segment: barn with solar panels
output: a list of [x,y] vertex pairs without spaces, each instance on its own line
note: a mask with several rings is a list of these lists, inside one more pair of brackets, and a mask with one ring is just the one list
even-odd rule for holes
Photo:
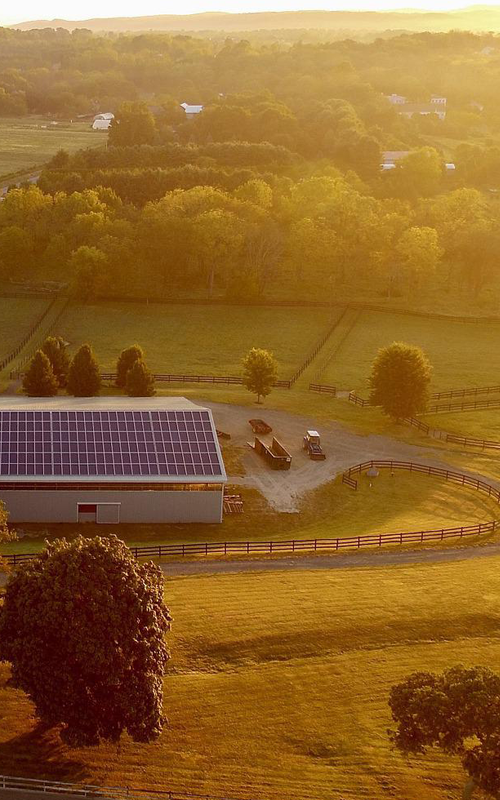
[[10,522],[84,523],[145,523],[194,522],[217,523],[222,521],[224,485],[227,479],[211,411],[182,398],[0,398],[0,498],[7,507]]

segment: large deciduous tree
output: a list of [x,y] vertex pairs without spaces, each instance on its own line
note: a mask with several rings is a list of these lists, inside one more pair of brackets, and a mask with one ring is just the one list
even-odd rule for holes
[[429,396],[429,386],[431,375],[431,366],[426,356],[420,348],[400,342],[394,342],[390,346],[380,349],[374,361],[369,381],[370,387],[370,400],[373,405],[380,405],[384,413],[395,419],[400,419],[411,417],[425,410]]
[[164,602],[162,572],[153,563],[139,564],[124,543],[114,537],[88,539],[80,536],[71,543],[61,540],[47,546],[46,550],[17,570],[9,580],[0,614],[0,659],[11,663],[13,686],[26,692],[35,705],[38,718],[49,726],[62,725],[62,739],[72,745],[96,745],[102,740],[117,741],[125,730],[135,741],[147,742],[159,737],[164,720],[162,713],[162,680],[168,656],[165,637],[171,619]]
[[23,391],[30,396],[41,397],[56,396],[59,386],[57,378],[54,373],[50,360],[42,350],[37,350],[30,362],[29,366],[23,380]]
[[99,366],[90,345],[84,344],[79,349],[72,360],[69,371],[67,385],[67,392],[78,397],[98,396],[101,385],[101,379],[99,370]]
[[495,798],[500,797],[500,676],[483,667],[466,668],[462,666],[455,666],[438,675],[424,672],[414,673],[391,689],[389,704],[397,728],[389,733],[394,744],[404,755],[425,753],[429,748],[437,748],[449,755],[458,755],[469,778],[463,793],[464,800],[470,799],[476,787]]
[[270,393],[272,386],[277,378],[278,370],[278,366],[273,354],[263,349],[256,348],[252,348],[243,360],[243,385],[251,392],[257,394],[257,402],[260,403],[261,397],[265,397]]
[[109,144],[112,146],[129,146],[153,144],[157,136],[157,129],[155,119],[144,102],[124,102],[119,108],[109,128]]

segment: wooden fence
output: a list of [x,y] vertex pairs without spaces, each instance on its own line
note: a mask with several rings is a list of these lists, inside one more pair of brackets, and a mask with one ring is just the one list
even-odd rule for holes
[[291,379],[291,385],[293,385],[312,362],[319,353],[342,320],[347,312],[347,308],[344,308],[343,312],[332,322],[326,332],[308,355]]
[[[365,547],[378,547],[386,545],[420,543],[430,541],[440,541],[451,538],[460,538],[494,532],[500,527],[500,519],[482,523],[418,531],[406,531],[345,537],[287,540],[203,542],[194,542],[148,546],[130,547],[131,551],[136,558],[158,558],[200,556],[214,556],[311,552],[312,551],[338,551],[342,549],[359,549]],[[411,462],[388,460],[372,460],[355,465],[343,473],[341,482],[357,490],[358,482],[355,476],[373,467],[378,469],[403,470],[441,478],[482,492],[500,503],[500,490],[484,481],[453,471]],[[35,558],[36,553],[5,554],[4,559],[13,566]]]
[[500,394],[500,386],[490,386],[486,387],[481,387],[463,388],[447,390],[441,392],[437,392],[430,395],[430,399],[452,399],[456,397],[463,397],[472,395],[475,396],[482,394]]
[[487,449],[500,450],[500,442],[473,438],[469,437],[464,437],[452,434],[446,433],[445,438],[446,442],[458,444],[469,447],[476,447],[483,450]]
[[[160,382],[197,383],[221,384],[230,385],[242,385],[243,379],[239,376],[224,376],[202,375],[187,375],[175,374],[155,373],[153,376],[155,381]],[[291,380],[277,380],[273,385],[274,387],[290,389],[292,384]],[[116,373],[101,373],[102,380],[109,381],[114,383],[117,377]]]
[[361,397],[357,395],[354,391],[350,391],[348,395],[348,400],[353,403],[362,407],[370,406],[371,404],[369,400]]
[[465,474],[442,468],[407,461],[385,460],[370,460],[351,467],[343,473],[343,480],[346,484],[345,478],[352,480],[352,476],[366,471],[371,468],[380,469],[400,470],[424,474],[431,476],[438,477],[483,492],[500,503],[500,490],[483,480],[474,478]]
[[500,398],[493,400],[486,400],[470,401],[459,403],[437,404],[430,406],[426,409],[425,413],[429,414],[433,413],[456,412],[475,410],[481,410],[491,408],[496,408],[500,407]]
[[36,333],[56,301],[57,298],[53,298],[39,317],[15,349],[8,354],[0,363],[0,371],[2,370],[17,357]]
[[318,384],[314,383],[309,383],[309,390],[314,392],[325,393],[336,397],[337,391],[336,387],[329,385]]
[[103,798],[107,800],[163,800],[230,800],[229,798],[165,789],[143,789],[131,787],[107,786],[101,786],[10,776],[0,775],[0,790],[8,790],[16,792],[23,792],[18,797],[23,798],[28,793],[61,794],[65,796],[75,796],[91,798]]

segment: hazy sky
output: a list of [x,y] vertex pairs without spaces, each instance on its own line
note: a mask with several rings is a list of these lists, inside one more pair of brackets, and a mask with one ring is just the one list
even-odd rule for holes
[[[6,0],[0,0],[0,25],[36,19],[46,19],[61,18],[78,20],[94,17],[133,16],[163,14],[182,14],[209,11],[228,11],[233,12],[256,11],[270,11],[320,9],[332,10],[345,9],[353,10],[364,9],[375,10],[408,7],[433,10],[462,7],[474,3],[460,0],[411,0],[407,4],[402,0],[323,0],[185,0],[181,3],[167,0],[111,0],[20,0],[10,3]],[[500,0],[482,0],[482,5],[499,5]]]

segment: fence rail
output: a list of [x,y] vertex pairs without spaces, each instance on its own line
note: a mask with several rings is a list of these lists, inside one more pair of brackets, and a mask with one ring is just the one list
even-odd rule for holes
[[60,794],[94,798],[105,798],[109,800],[136,800],[146,800],[153,798],[160,800],[231,800],[231,798],[172,790],[150,789],[143,789],[130,787],[108,786],[101,786],[18,777],[0,775],[0,790],[6,790],[50,794]]
[[452,399],[456,397],[463,397],[471,395],[476,396],[482,394],[500,394],[500,386],[490,386],[486,387],[477,387],[452,389],[434,393],[430,395],[430,399]]
[[17,357],[36,333],[49,312],[53,307],[57,298],[52,298],[42,313],[15,349],[8,354],[0,363],[0,371],[2,370]]
[[481,400],[458,403],[436,404],[428,407],[425,412],[427,414],[449,412],[456,412],[474,410],[481,410],[491,408],[496,408],[500,407],[500,398],[493,400]]
[[337,392],[337,388],[333,386],[314,383],[309,383],[309,390],[312,391],[329,394],[336,397]]
[[302,363],[291,379],[291,385],[293,386],[298,379],[307,368],[313,361],[322,349],[330,337],[343,319],[347,312],[347,308],[344,308],[340,315],[331,323],[326,332],[317,343],[313,349]]
[[470,437],[464,437],[457,435],[446,433],[445,440],[446,442],[458,444],[470,447],[477,447],[483,449],[487,449],[500,450],[500,442],[478,439]]
[[354,391],[350,391],[348,395],[348,400],[353,403],[362,407],[370,406],[371,404],[369,400],[361,397],[357,395]]
[[[202,375],[190,375],[155,373],[153,376],[155,381],[160,382],[200,383],[235,385],[242,385],[243,381],[242,377],[238,376],[224,376]],[[292,384],[292,380],[278,380],[272,385],[277,388],[285,388],[290,389]],[[116,382],[117,373],[101,373],[101,378],[106,381]]]
[[[483,523],[419,531],[406,531],[345,537],[289,540],[210,542],[200,543],[194,542],[136,547],[130,547],[131,551],[136,558],[151,558],[223,555],[273,554],[287,552],[302,552],[324,550],[358,549],[364,547],[432,541],[482,534],[495,531],[500,525],[500,520],[492,520]],[[354,477],[373,467],[378,469],[403,470],[441,478],[483,492],[500,503],[500,490],[485,481],[446,469],[411,462],[388,460],[372,460],[355,465],[343,473],[341,482],[357,490],[358,482]],[[34,553],[21,553],[4,555],[8,563],[15,565],[28,561],[38,555]]]

